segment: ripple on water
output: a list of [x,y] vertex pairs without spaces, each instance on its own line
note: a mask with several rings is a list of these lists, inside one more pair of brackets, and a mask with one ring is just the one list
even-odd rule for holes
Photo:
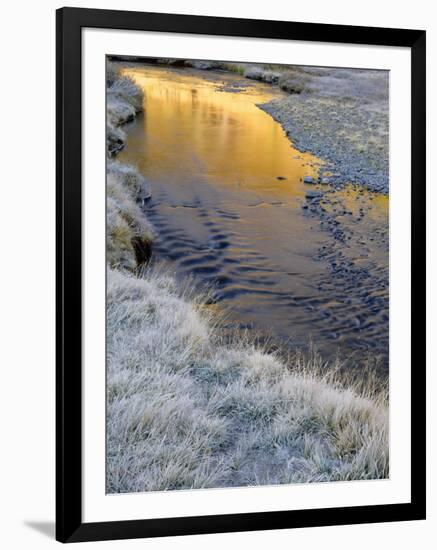
[[[327,356],[333,356],[339,348],[344,355],[368,350],[388,357],[388,204],[383,197],[350,188],[332,192],[324,186],[321,205],[309,204],[305,197],[309,188],[302,181],[306,175],[315,176],[319,160],[294,149],[278,124],[256,105],[273,99],[273,89],[255,82],[238,94],[230,93],[232,86],[219,91],[202,73],[155,67],[132,69],[129,74],[145,89],[145,116],[137,119],[128,132],[127,146],[120,154],[120,160],[136,164],[152,186],[152,201],[147,206],[147,214],[157,229],[156,258],[170,258],[179,277],[195,275],[197,280],[213,287],[217,299],[234,325],[274,335],[288,345],[305,346],[311,338]],[[220,75],[230,84],[239,82],[238,75]]]

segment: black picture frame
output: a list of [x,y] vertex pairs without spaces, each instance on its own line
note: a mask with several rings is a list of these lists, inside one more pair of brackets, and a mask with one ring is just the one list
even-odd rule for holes
[[[62,8],[56,13],[57,113],[57,277],[56,340],[57,348],[56,415],[56,539],[62,542],[71,542],[228,532],[333,525],[386,522],[425,519],[425,497],[425,261],[425,63],[426,31],[306,23],[88,9]],[[218,515],[88,523],[82,523],[82,395],[82,294],[81,275],[82,271],[81,108],[81,79],[82,57],[81,32],[84,27],[279,39],[404,47],[411,48],[412,85],[411,90],[412,119],[411,123],[412,233],[412,311],[411,402],[412,411],[411,503],[336,508]]]

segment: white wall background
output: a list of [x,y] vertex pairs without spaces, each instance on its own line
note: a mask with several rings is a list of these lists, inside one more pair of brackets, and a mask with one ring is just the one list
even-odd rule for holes
[[[2,8],[1,55],[1,107],[0,148],[2,159],[0,200],[1,278],[0,290],[1,356],[0,401],[0,545],[8,550],[27,548],[38,550],[54,547],[54,327],[54,323],[55,135],[55,9],[64,4],[51,0],[41,3],[24,0],[4,4]],[[85,7],[121,9],[347,24],[412,28],[425,28],[428,32],[428,98],[437,97],[437,19],[433,18],[432,2],[425,0],[403,3],[392,0],[363,0],[358,3],[347,0],[314,0],[300,3],[281,0],[238,2],[231,0],[208,2],[201,0],[149,0],[108,0],[104,2],[75,0],[72,5]],[[429,414],[428,431],[430,436],[429,486],[433,494],[429,497],[429,520],[418,522],[187,537],[164,539],[97,543],[102,548],[196,549],[225,547],[332,549],[360,549],[393,547],[399,550],[415,547],[426,549],[435,547],[431,540],[437,538],[437,513],[436,478],[430,466],[437,459],[435,435],[437,423],[436,376],[431,367],[437,358],[437,347],[430,337],[429,355]],[[437,276],[437,254],[431,257],[432,239],[437,233],[436,217],[432,207],[437,201],[435,187],[429,186],[428,196],[429,228],[429,281]],[[428,104],[429,152],[437,147],[435,132],[436,107],[430,100]],[[429,310],[437,310],[437,300],[429,282]],[[429,182],[437,179],[437,171],[429,154]],[[430,315],[429,336],[437,330],[437,315]]]

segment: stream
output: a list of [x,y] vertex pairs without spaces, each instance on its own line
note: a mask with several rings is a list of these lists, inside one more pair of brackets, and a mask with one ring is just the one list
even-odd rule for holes
[[[269,85],[244,79],[237,74],[142,65],[123,69],[144,89],[144,113],[126,127],[128,136],[126,146],[118,156],[120,160],[137,166],[151,186],[152,200],[144,207],[148,217],[157,230],[158,237],[154,250],[155,260],[168,260],[179,278],[193,276],[199,283],[211,286],[216,303],[225,314],[230,328],[244,328],[293,348],[305,349],[312,341],[327,360],[338,354],[352,364],[362,364],[367,353],[379,358],[380,369],[388,369],[388,197],[370,192],[353,185],[340,189],[304,184],[304,177],[316,177],[322,161],[310,154],[296,151],[279,124],[257,106],[283,94],[280,90]],[[307,196],[310,191],[323,194],[315,206]]]

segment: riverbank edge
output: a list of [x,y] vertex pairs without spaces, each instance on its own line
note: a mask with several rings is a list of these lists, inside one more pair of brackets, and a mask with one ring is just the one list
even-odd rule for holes
[[[137,254],[134,239],[139,238],[152,247],[154,230],[140,206],[150,195],[147,184],[136,169],[108,159],[108,216],[109,222],[108,311],[108,492],[122,492],[277,483],[386,478],[388,474],[388,413],[386,399],[348,387],[331,373],[323,376],[316,356],[304,367],[296,359],[292,369],[274,356],[256,348],[244,338],[226,346],[220,337],[220,323],[209,315],[204,298],[194,295],[189,287],[181,288],[170,274],[144,268],[148,261]],[[116,73],[108,87],[109,122],[116,131],[140,112],[139,91],[131,81],[121,82]],[[171,456],[163,459],[162,438],[166,438]],[[204,438],[199,441],[189,427],[195,425]],[[277,471],[277,479],[267,478],[272,467]],[[265,472],[256,471],[258,462],[265,464]],[[111,160],[118,153],[107,149]]]

